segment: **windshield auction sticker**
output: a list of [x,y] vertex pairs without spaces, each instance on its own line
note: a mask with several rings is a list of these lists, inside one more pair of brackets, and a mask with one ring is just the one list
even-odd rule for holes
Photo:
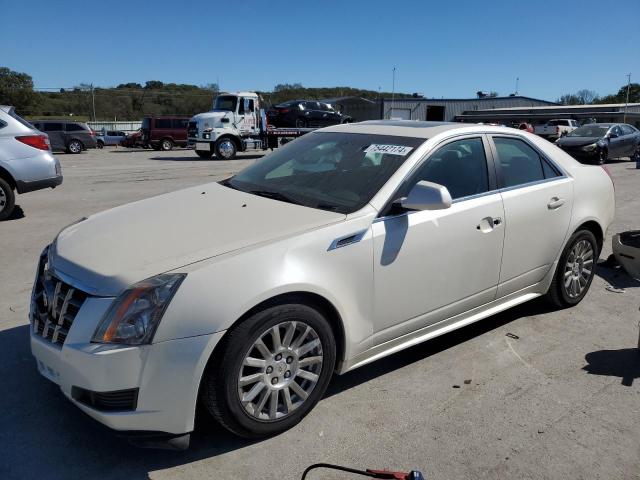
[[367,153],[378,153],[396,155],[405,156],[414,149],[411,147],[397,145],[372,144],[364,150]]

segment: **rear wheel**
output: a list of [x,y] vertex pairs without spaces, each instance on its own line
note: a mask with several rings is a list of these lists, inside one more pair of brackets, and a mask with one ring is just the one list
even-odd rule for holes
[[306,128],[307,126],[307,122],[305,119],[301,118],[297,118],[295,122],[295,127],[298,128]]
[[165,139],[163,139],[160,144],[160,149],[163,151],[169,151],[173,149],[174,144],[172,140],[167,138]]
[[215,153],[218,158],[224,160],[229,160],[235,157],[237,152],[237,148],[235,142],[230,138],[222,138],[216,141],[215,148]]
[[78,140],[73,139],[69,142],[67,146],[67,151],[68,153],[77,154],[81,153],[83,148],[83,144]]
[[7,218],[12,214],[15,204],[15,195],[13,190],[11,187],[4,179],[0,178],[0,220],[3,220]]
[[635,152],[630,156],[631,161],[635,161],[636,162],[640,161],[640,146],[639,144],[636,148]]
[[549,300],[556,305],[563,308],[577,305],[585,296],[590,286],[594,276],[596,264],[599,253],[597,241],[593,233],[587,230],[580,230],[573,234],[562,253],[553,280],[547,293]]
[[206,408],[220,424],[237,435],[249,438],[257,438],[279,433],[296,425],[315,405],[323,395],[333,372],[336,354],[335,342],[330,325],[319,311],[309,306],[298,304],[286,304],[268,308],[250,317],[229,332],[210,363],[203,379],[201,400]]

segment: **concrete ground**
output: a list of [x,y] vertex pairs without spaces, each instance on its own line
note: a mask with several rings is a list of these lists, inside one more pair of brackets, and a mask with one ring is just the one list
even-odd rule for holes
[[[44,478],[161,479],[297,479],[310,463],[329,462],[360,468],[420,469],[427,479],[582,478],[623,479],[640,478],[640,356],[637,352],[640,286],[623,272],[600,265],[588,296],[578,307],[556,312],[540,301],[524,305],[334,379],[325,398],[299,426],[275,438],[254,442],[238,439],[202,419],[187,452],[135,449],[84,415],[64,398],[56,386],[39,376],[29,351],[27,318],[30,292],[38,254],[61,228],[80,217],[124,203],[190,186],[218,180],[255,161],[260,156],[245,156],[233,161],[201,161],[191,151],[156,152],[147,150],[129,151],[121,148],[87,152],[77,156],[59,154],[65,177],[62,187],[18,197],[19,209],[12,220],[0,223],[0,408],[0,479]],[[631,163],[621,162],[609,165],[616,182],[617,216],[606,238],[603,260],[609,254],[611,233],[640,227],[640,173]],[[317,473],[309,479],[358,478]],[[619,294],[605,289],[608,284],[623,289]]]

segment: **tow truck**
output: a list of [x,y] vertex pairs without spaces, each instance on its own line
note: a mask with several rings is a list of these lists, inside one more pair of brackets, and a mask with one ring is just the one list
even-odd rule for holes
[[210,159],[214,156],[219,159],[228,160],[234,158],[238,152],[245,151],[274,149],[292,139],[303,135],[316,129],[312,128],[274,128],[268,125],[266,113],[262,106],[262,100],[256,92],[238,92],[221,94],[215,100],[211,111],[198,114],[191,118],[188,124],[188,144],[195,147],[196,154],[202,159]]

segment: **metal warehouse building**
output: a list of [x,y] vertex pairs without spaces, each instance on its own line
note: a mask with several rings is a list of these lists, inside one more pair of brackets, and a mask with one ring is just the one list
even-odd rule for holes
[[556,103],[523,96],[511,96],[507,97],[491,97],[467,99],[433,99],[421,98],[383,99],[382,112],[382,118],[390,118],[412,120],[447,121],[453,121],[464,113],[468,113],[478,110],[517,108],[547,106],[556,106]]
[[[525,122],[533,124],[539,124],[551,119],[561,118],[578,120],[581,124],[587,121],[608,122],[623,122],[625,118],[625,103],[621,104],[601,104],[561,106],[557,105],[549,106],[513,107],[492,108],[488,109],[470,109],[456,116],[454,120],[466,122],[503,123],[507,124]],[[626,123],[633,124],[640,127],[640,103],[631,103],[626,106]]]

